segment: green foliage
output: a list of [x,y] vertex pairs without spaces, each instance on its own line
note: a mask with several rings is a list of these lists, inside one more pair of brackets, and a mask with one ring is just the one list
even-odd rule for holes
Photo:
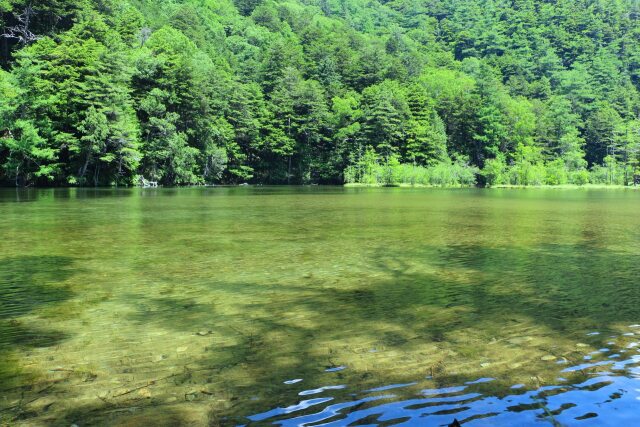
[[28,185],[33,184],[34,180],[38,178],[45,178],[52,179],[56,171],[56,165],[51,163],[55,157],[55,150],[46,146],[46,141],[39,134],[37,129],[31,122],[23,120],[17,120],[14,125],[13,133],[0,139],[0,148],[7,158],[3,165],[6,176],[15,181],[16,185]]
[[497,157],[490,159],[486,159],[482,174],[488,186],[502,185],[509,183],[509,175],[504,154],[498,153]]
[[550,185],[562,185],[568,183],[568,174],[565,165],[564,161],[561,159],[556,159],[546,164],[546,173],[545,184]]
[[541,185],[545,183],[546,179],[546,171],[542,159],[541,150],[537,147],[533,146],[519,145],[514,157],[515,160],[513,165],[510,169],[510,183],[516,185]]
[[369,146],[359,160],[345,169],[345,182],[371,185],[392,186],[404,184],[409,185],[438,186],[472,186],[476,184],[476,176],[479,172],[478,168],[469,165],[468,159],[462,157],[452,162],[449,158],[425,167],[414,164],[400,163],[399,156],[394,154],[387,157],[379,156],[373,148]]
[[593,167],[590,176],[590,182],[597,184],[614,185],[626,185],[625,178],[631,179],[631,171],[625,165],[618,162],[614,156],[609,155],[605,157],[604,164]]
[[9,37],[0,37],[0,182],[10,185],[131,185],[141,176],[169,185],[253,182],[282,184],[358,182],[372,184],[470,185],[478,179],[482,185],[546,185],[598,183],[629,184],[640,163],[640,48],[636,40],[640,27],[634,2],[583,3],[541,1],[510,2],[442,0],[425,4],[413,1],[358,1],[190,0],[163,2],[115,0],[88,1],[40,0],[27,28],[19,28],[20,16],[33,1],[0,0],[0,22]]
[[584,169],[572,172],[569,173],[569,182],[572,184],[579,185],[581,186],[586,184],[589,183],[589,172]]

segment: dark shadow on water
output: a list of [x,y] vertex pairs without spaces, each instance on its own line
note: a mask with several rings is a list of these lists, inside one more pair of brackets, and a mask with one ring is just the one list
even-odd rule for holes
[[66,300],[71,296],[71,292],[58,284],[69,278],[73,273],[71,269],[73,258],[58,256],[39,256],[35,257],[13,257],[0,259],[0,293],[3,297],[0,301],[0,316],[5,319],[24,315],[43,305],[52,304]]
[[[33,321],[25,322],[21,317],[35,312],[40,309],[52,307],[67,300],[73,296],[72,292],[61,284],[73,274],[71,268],[74,258],[58,256],[41,256],[39,257],[10,257],[0,259],[0,396],[4,393],[15,393],[22,389],[33,389],[40,380],[34,374],[19,368],[19,355],[29,349],[54,346],[67,338],[65,332],[50,329],[44,320],[36,326]],[[3,410],[0,414],[0,424],[3,420],[2,416],[12,412]]]
[[[613,251],[598,246],[596,241],[577,245],[542,245],[531,247],[491,247],[472,245],[426,246],[412,252],[378,251],[370,261],[371,268],[385,278],[352,288],[330,287],[326,284],[301,281],[295,285],[248,283],[238,285],[213,282],[204,284],[235,297],[246,309],[235,315],[223,315],[215,307],[175,295],[139,301],[139,312],[129,319],[139,323],[150,322],[172,331],[182,331],[200,342],[210,342],[207,352],[188,366],[182,375],[170,379],[176,384],[189,383],[196,390],[189,400],[211,405],[210,425],[231,425],[248,422],[246,416],[307,401],[297,393],[316,387],[344,385],[345,389],[333,390],[332,395],[336,402],[357,401],[353,393],[377,386],[411,382],[428,377],[437,389],[461,385],[478,379],[483,374],[479,362],[477,373],[448,372],[447,364],[450,357],[473,359],[479,356],[471,352],[429,360],[408,369],[400,364],[395,370],[353,369],[326,371],[349,363],[340,359],[340,352],[359,354],[386,348],[410,356],[420,345],[429,344],[443,350],[466,331],[477,330],[487,342],[504,327],[527,321],[566,341],[582,342],[589,331],[603,332],[588,338],[589,348],[608,347],[608,333],[616,324],[640,322],[640,293],[637,289],[640,265],[635,254]],[[85,421],[96,424],[113,419],[110,407],[76,408],[61,419],[65,422]],[[496,381],[475,386],[476,391],[500,398],[512,393],[507,367],[495,371]],[[137,406],[162,415],[161,401],[123,402],[118,407]],[[592,372],[587,368],[566,375],[571,384],[579,384],[589,379]],[[563,355],[569,364],[578,364],[585,351],[577,351]],[[519,369],[534,374],[541,362],[537,360]],[[370,344],[369,348],[350,348],[355,341]],[[304,379],[300,385],[283,383],[297,378]],[[123,413],[113,423],[124,422],[129,416]],[[265,419],[250,425],[264,425],[273,421]],[[544,386],[546,380],[540,379],[534,387]],[[371,405],[360,401],[359,408]]]
[[[171,296],[167,296],[162,298],[146,298],[138,305],[136,314],[129,316],[131,320],[141,325],[140,326],[158,323],[163,327],[170,329],[176,329],[194,332],[202,332],[207,326],[212,324],[211,320],[216,318],[215,304],[203,304],[189,297]],[[134,299],[136,298],[133,294],[130,298]]]
[[[602,331],[601,335],[589,337],[589,345],[594,348],[610,346],[607,332],[617,323],[637,323],[640,319],[640,293],[637,289],[636,277],[640,277],[640,264],[633,254],[610,251],[590,242],[580,245],[545,245],[534,247],[496,247],[470,246],[425,247],[414,253],[380,251],[371,262],[373,268],[391,275],[393,279],[367,284],[361,289],[332,289],[314,293],[301,289],[302,298],[275,300],[263,308],[273,315],[266,319],[251,319],[261,337],[275,328],[286,329],[294,345],[286,345],[287,351],[297,355],[299,366],[325,367],[332,364],[330,358],[322,359],[303,351],[328,335],[339,336],[347,345],[353,336],[363,337],[376,345],[412,352],[413,343],[432,342],[436,345],[456,339],[456,332],[470,329],[499,328],[510,322],[516,323],[526,319],[546,328],[566,340],[584,341],[586,332]],[[381,385],[412,381],[426,373],[433,375],[433,382],[440,388],[463,384],[478,377],[447,373],[445,357],[442,366],[424,366],[422,372],[408,373],[400,366],[398,372],[379,375],[374,371],[348,375],[351,384],[368,384],[367,373]],[[281,392],[282,374],[288,370],[284,367],[266,372],[257,369],[253,375],[257,389],[268,390],[264,396],[274,396]],[[289,307],[302,308],[312,316],[314,327],[310,329],[297,326],[283,319]],[[247,369],[277,360],[277,346],[264,341],[262,350],[253,354],[256,359]],[[490,395],[507,395],[512,384],[496,382],[490,384]],[[315,377],[303,368],[306,384],[323,385],[324,373],[319,369]],[[434,267],[431,275],[411,267],[416,261]],[[567,355],[570,363],[577,363],[583,354],[578,351]],[[578,371],[572,380],[578,382],[586,380],[588,372]],[[265,407],[285,407],[295,402],[284,404],[281,400]],[[436,315],[422,315],[424,307],[435,310]],[[250,408],[258,406],[245,401]],[[239,407],[231,413],[242,411]]]

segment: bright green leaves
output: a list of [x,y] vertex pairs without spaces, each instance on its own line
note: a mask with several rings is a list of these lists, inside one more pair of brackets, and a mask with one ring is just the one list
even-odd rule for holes
[[182,32],[170,27],[164,27],[152,34],[137,58],[134,80],[137,84],[138,112],[143,134],[143,146],[142,175],[167,185],[184,184],[212,183],[219,179],[227,162],[227,146],[232,138],[230,126],[222,117],[223,112],[217,109],[223,94],[217,92],[216,80],[225,77],[216,73],[213,63],[209,57],[199,52],[196,46]]
[[[425,5],[406,0],[364,2],[359,0],[302,2],[273,0],[190,0],[160,2],[116,0],[89,1],[39,0],[28,29],[39,37],[24,44],[9,38],[0,38],[0,64],[8,72],[0,74],[0,125],[3,183],[100,185],[131,184],[138,174],[166,185],[254,182],[281,183],[339,183],[353,174],[355,165],[372,164],[372,149],[381,168],[432,182],[460,182],[456,170],[468,177],[474,166],[484,167],[479,179],[491,185],[511,183],[629,182],[639,163],[640,55],[636,6],[612,0],[592,2],[577,9],[573,1],[432,1]],[[19,24],[18,16],[31,3],[19,0],[0,0],[0,18],[5,28]],[[388,173],[375,181],[383,183],[404,179]]]
[[78,155],[81,160],[81,165],[77,174],[79,183],[84,183],[87,169],[94,158],[106,157],[108,160],[112,156],[107,156],[106,149],[107,138],[109,133],[108,125],[108,121],[104,114],[96,110],[95,107],[90,107],[86,114],[86,117],[79,124],[78,129],[82,135],[77,146],[69,147],[69,151]]
[[568,170],[576,171],[587,167],[584,158],[584,139],[580,137],[579,129],[583,124],[579,116],[573,112],[569,101],[565,97],[553,96],[547,101],[536,106],[538,120],[536,140],[542,148],[545,155],[548,160],[559,158],[563,159]]
[[382,83],[368,87],[363,92],[363,107],[365,118],[363,125],[363,132],[368,142],[384,157],[388,157],[399,150],[400,146],[406,138],[406,123],[409,119],[411,114],[404,90],[396,81],[388,80]]
[[33,123],[25,120],[17,120],[11,130],[5,130],[4,135],[0,136],[0,152],[4,153],[5,159],[3,166],[4,174],[17,185],[32,185],[37,178],[53,179],[59,166],[54,163],[56,150],[47,146],[45,139],[41,137]]
[[[97,17],[92,21],[83,21],[56,41],[46,38],[23,50],[19,54],[18,65],[14,72],[18,86],[31,89],[21,91],[16,99],[20,113],[28,116],[38,129],[39,133],[64,165],[63,170],[68,182],[82,184],[110,184],[127,181],[136,167],[140,156],[137,151],[138,131],[128,88],[131,72],[122,53],[110,49],[98,39],[110,43],[112,47],[118,46],[118,36],[109,33],[108,27]],[[40,175],[46,178],[44,182],[59,178],[50,173]]]
[[177,113],[168,111],[166,105],[170,98],[170,94],[158,88],[151,90],[147,96],[140,102],[140,110],[146,114],[143,127],[144,151],[143,167],[147,178],[154,180],[168,183],[187,184],[195,183],[199,181],[196,170],[196,161],[198,154],[198,150],[188,145],[187,138],[184,132],[180,132],[177,127],[180,117]]

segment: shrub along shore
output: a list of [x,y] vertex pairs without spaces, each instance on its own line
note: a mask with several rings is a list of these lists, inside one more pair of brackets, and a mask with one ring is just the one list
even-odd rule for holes
[[507,166],[503,155],[486,161],[484,168],[480,169],[470,164],[467,158],[459,157],[454,160],[440,161],[427,166],[400,163],[398,156],[392,156],[385,160],[376,155],[374,149],[369,149],[359,161],[345,170],[345,184],[351,186],[359,185],[382,186],[411,186],[456,187],[482,186],[503,188],[512,187],[579,187],[588,185],[592,188],[621,187],[633,185],[639,179],[634,174],[633,168],[619,163],[612,157],[606,158],[604,167],[597,165],[588,170],[584,168],[568,172],[563,161],[558,159],[548,162],[532,162],[520,159]]

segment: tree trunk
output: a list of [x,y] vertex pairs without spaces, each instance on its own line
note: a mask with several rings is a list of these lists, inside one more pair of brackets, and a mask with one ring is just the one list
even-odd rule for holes
[[84,165],[80,168],[79,173],[79,178],[82,179],[83,179],[86,173],[90,160],[91,156],[90,153],[87,153]]
[[96,167],[94,173],[94,186],[96,187],[98,186],[100,170],[100,166],[99,161],[96,165]]

